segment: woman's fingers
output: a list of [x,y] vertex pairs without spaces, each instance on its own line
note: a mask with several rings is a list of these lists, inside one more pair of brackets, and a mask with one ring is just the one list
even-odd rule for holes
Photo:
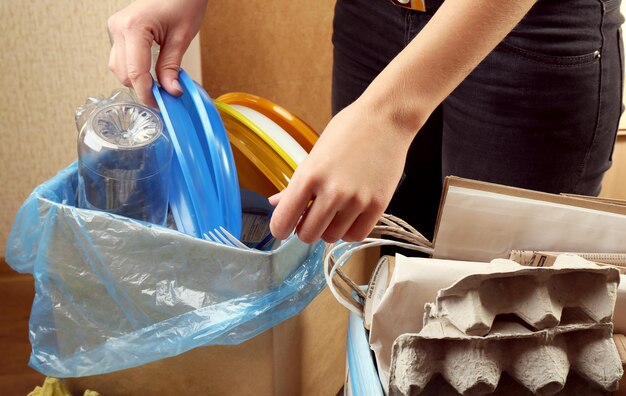
[[[347,183],[334,185],[328,182],[329,177],[316,177],[316,171],[321,165],[312,161],[298,169],[287,189],[269,198],[270,203],[276,206],[270,225],[271,230],[274,236],[280,239],[286,238],[295,229],[298,236],[303,242],[312,243],[321,238],[327,242],[335,242],[340,239],[353,241],[362,239],[367,236],[384,210],[387,202],[378,201],[357,185]],[[307,166],[314,166],[313,171]]]
[[362,198],[359,191],[321,192],[317,193],[307,207],[305,197],[293,203],[289,202],[292,197],[291,192],[298,193],[295,189],[290,191],[286,190],[278,196],[273,197],[282,197],[272,217],[271,228],[273,235],[280,239],[284,239],[295,229],[300,240],[307,243],[312,243],[321,238],[325,241],[331,243],[341,239],[352,242],[364,239],[370,232],[384,211],[385,207],[384,203]]
[[356,206],[348,206],[336,214],[332,221],[322,234],[322,238],[325,242],[332,243],[344,238],[344,237],[355,221],[361,214],[361,208]]
[[384,208],[380,210],[369,210],[361,213],[348,230],[346,231],[341,239],[347,242],[354,242],[361,241],[368,236],[384,212]]
[[315,198],[301,218],[297,225],[296,232],[300,240],[307,243],[312,243],[320,239],[323,233],[334,218],[336,211],[335,203],[332,199],[332,197],[324,196],[320,196]]
[[108,68],[124,86],[131,87],[132,85],[128,76],[126,65],[126,58],[125,47],[124,43],[123,36],[118,36],[113,43],[109,59]]
[[127,74],[137,96],[142,103],[152,107],[158,107],[152,93],[152,85],[153,81],[150,73],[151,61],[151,48],[153,40],[152,35],[146,32],[140,32],[132,31],[125,36],[126,58],[126,62]]
[[179,71],[183,55],[186,47],[172,40],[165,43],[161,46],[158,60],[155,68],[158,80],[163,88],[172,95],[179,96],[183,94],[178,78]]
[[273,206],[277,206],[280,201],[282,196],[283,196],[283,191],[273,195],[268,198],[269,203]]
[[300,184],[296,182],[296,178],[294,177],[288,187],[280,194],[280,201],[273,213],[270,224],[270,230],[275,237],[279,239],[286,239],[295,228],[312,198],[311,190],[305,186],[300,187]]

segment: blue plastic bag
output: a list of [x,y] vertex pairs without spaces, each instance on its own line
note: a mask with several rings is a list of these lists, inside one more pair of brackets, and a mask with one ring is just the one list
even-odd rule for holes
[[100,374],[128,368],[176,355],[199,346],[218,344],[238,344],[257,335],[301,311],[326,286],[322,270],[323,242],[308,246],[293,236],[272,252],[234,248],[194,238],[170,229],[100,212],[75,208],[77,169],[74,163],[52,179],[37,187],[19,210],[7,244],[6,260],[16,271],[33,274],[36,293],[29,324],[32,349],[29,366],[47,375],[59,377],[74,377]]

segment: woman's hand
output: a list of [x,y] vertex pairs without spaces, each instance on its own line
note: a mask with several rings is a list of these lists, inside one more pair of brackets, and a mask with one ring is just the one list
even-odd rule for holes
[[295,229],[299,238],[304,242],[311,243],[321,238],[328,242],[334,242],[340,239],[347,241],[360,241],[368,235],[388,205],[402,175],[407,151],[414,134],[398,130],[383,112],[371,108],[361,101],[357,101],[336,115],[331,121],[309,155],[296,170],[287,188],[280,193],[270,198],[270,203],[277,206],[272,217],[270,226],[273,235],[283,240]]
[[495,6],[491,0],[446,0],[426,26],[398,56],[378,75],[359,99],[333,118],[308,157],[295,172],[289,186],[278,195],[270,198],[271,203],[277,205],[270,225],[273,235],[284,240],[295,227],[300,240],[311,243],[321,237],[329,243],[337,240],[356,241],[365,238],[389,203],[400,177],[410,142],[431,113],[511,30],[534,4],[536,0],[502,0]]
[[156,103],[151,91],[152,79],[150,74],[151,60],[151,48],[153,41],[160,45],[160,52],[156,67],[157,78],[165,90],[173,95],[179,96],[183,93],[177,78],[182,58],[191,41],[200,28],[206,7],[207,0],[139,0],[111,16],[108,21],[108,27],[112,41],[112,47],[109,60],[109,68],[123,85],[134,88],[140,101],[156,108]]

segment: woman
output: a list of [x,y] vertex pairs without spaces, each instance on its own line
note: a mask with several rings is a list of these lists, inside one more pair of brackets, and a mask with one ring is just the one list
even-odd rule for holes
[[[364,239],[384,210],[403,218],[431,237],[443,176],[454,175],[544,191],[598,195],[604,172],[609,168],[621,109],[622,59],[619,0],[427,0],[425,13],[400,6],[404,1],[374,0],[337,0],[334,23],[333,117],[307,159],[299,166],[286,190],[269,199],[276,207],[270,226],[276,238],[285,238],[295,228],[303,242]],[[109,18],[109,29],[114,42],[109,66],[124,85],[133,86],[142,102],[155,105],[150,92],[150,47],[153,40],[162,46],[156,69],[160,83],[170,94],[181,94],[177,73],[183,53],[200,26],[207,1],[199,0],[154,1],[140,0]]]

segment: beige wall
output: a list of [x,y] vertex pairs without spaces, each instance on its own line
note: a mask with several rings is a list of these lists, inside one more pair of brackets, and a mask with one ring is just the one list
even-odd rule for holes
[[[83,102],[87,96],[102,93],[108,93],[119,85],[107,68],[109,44],[106,28],[107,17],[132,1],[126,0],[83,1],[69,0],[57,0],[21,1],[1,0],[0,5],[0,91],[0,193],[0,257],[4,255],[6,240],[17,209],[33,188],[73,161],[76,156],[76,133],[73,117],[74,108]],[[185,61],[194,78],[198,78],[200,72],[198,40]]]

